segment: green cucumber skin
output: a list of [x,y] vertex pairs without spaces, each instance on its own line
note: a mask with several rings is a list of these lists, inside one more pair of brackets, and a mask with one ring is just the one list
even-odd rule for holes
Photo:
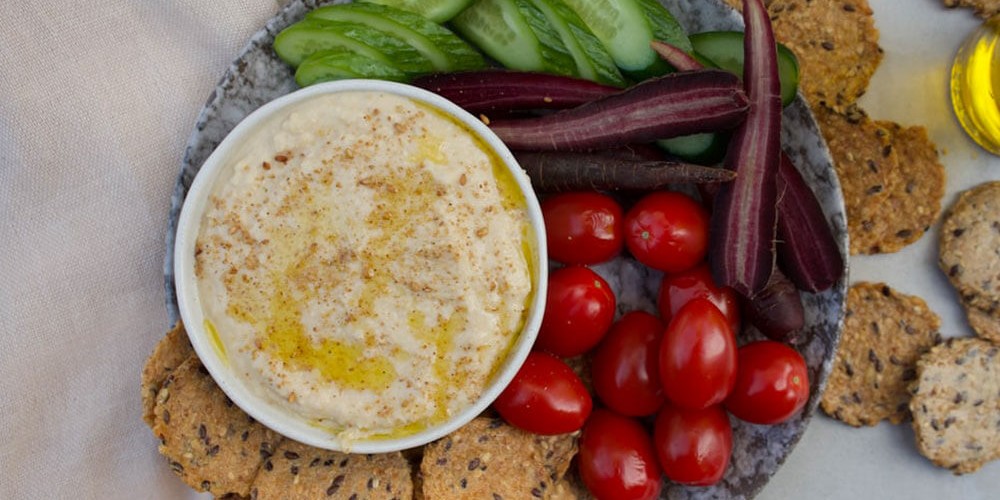
[[[742,77],[744,55],[743,50],[743,33],[736,31],[714,31],[692,34],[690,38],[696,58],[706,63],[707,66],[713,66],[728,70]],[[779,43],[777,47],[777,57],[782,100],[782,104],[786,106],[794,100],[797,94],[800,73],[797,59],[793,52],[785,46]]]
[[[635,0],[643,12],[650,25],[653,40],[664,41],[680,48],[685,51],[690,53],[692,49],[691,43],[685,31],[670,11],[665,8],[658,0]],[[629,76],[636,80],[642,80],[672,72],[674,68],[657,56],[654,62],[647,67],[637,71],[633,70],[628,72]]]
[[362,24],[350,22],[315,19],[304,19],[283,31],[275,38],[274,47],[279,56],[293,66],[297,66],[313,52],[340,47],[349,49],[364,56],[395,66],[412,76],[434,72],[435,68],[429,59],[404,40],[395,35],[389,34]]
[[278,56],[289,65],[296,67],[311,54],[318,51],[339,48],[344,48],[391,65],[391,62],[383,53],[367,43],[361,42],[337,31],[332,31],[323,26],[321,22],[309,20],[304,20],[290,26],[276,35],[273,47]]
[[414,13],[431,21],[438,23],[443,23],[448,21],[471,4],[474,0],[360,0],[363,2],[387,6]]
[[434,65],[436,72],[451,72],[483,69],[487,66],[484,58],[478,51],[445,27],[411,12],[383,5],[371,3],[351,3],[323,6],[307,13],[306,18],[356,22],[369,25],[373,28],[398,35],[427,57]]
[[[453,18],[451,22],[456,31],[482,51],[509,69],[542,72],[565,75],[575,75],[575,63],[560,39],[546,23],[543,16],[536,9],[522,9],[527,0],[476,0],[472,5]],[[543,45],[540,36],[549,43]]]
[[659,59],[649,46],[652,36],[652,29],[641,8],[635,0],[563,0],[577,14],[604,45],[615,61],[619,68],[626,72],[643,70],[653,64]]
[[543,13],[561,37],[568,50],[575,60],[577,67],[576,76],[601,83],[621,87],[627,83],[611,56],[603,44],[590,30],[574,11],[561,0],[531,0],[535,7]]
[[710,132],[659,140],[655,141],[657,145],[670,154],[688,162],[704,165],[713,165],[719,163],[724,157],[728,140],[728,134],[722,133],[714,133]]
[[299,86],[304,87],[320,82],[351,78],[364,78],[406,82],[409,78],[405,73],[395,66],[355,53],[348,49],[338,48],[314,53],[303,61],[296,70],[295,77],[296,82]]

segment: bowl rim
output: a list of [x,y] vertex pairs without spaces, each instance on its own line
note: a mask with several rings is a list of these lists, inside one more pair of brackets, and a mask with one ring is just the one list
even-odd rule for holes
[[[505,144],[479,119],[450,101],[429,91],[403,83],[366,79],[347,79],[317,84],[288,93],[264,104],[249,114],[230,131],[203,163],[193,181],[181,207],[174,244],[174,276],[179,314],[195,352],[216,383],[235,404],[257,421],[284,436],[306,444],[330,450],[354,453],[386,453],[420,446],[450,434],[486,410],[510,382],[528,356],[540,328],[547,291],[548,272],[545,230],[539,202],[527,176]],[[478,137],[496,156],[515,180],[526,202],[530,228],[527,237],[534,248],[532,288],[527,317],[521,330],[498,370],[473,404],[444,421],[404,436],[342,440],[328,429],[315,425],[249,390],[247,380],[236,375],[206,332],[205,318],[194,273],[194,248],[207,200],[220,177],[250,135],[294,105],[324,95],[346,92],[381,92],[415,100],[450,116]]]

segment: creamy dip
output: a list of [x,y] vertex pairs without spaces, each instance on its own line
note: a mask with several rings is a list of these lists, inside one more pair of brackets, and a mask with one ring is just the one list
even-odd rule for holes
[[527,208],[512,176],[482,139],[456,120],[417,101],[383,92],[342,92],[310,98],[268,122],[243,148],[241,159],[226,169],[214,184],[196,242],[196,277],[207,324],[225,358],[260,394],[337,433],[341,439],[402,436],[440,422],[474,404],[520,333],[533,289]]

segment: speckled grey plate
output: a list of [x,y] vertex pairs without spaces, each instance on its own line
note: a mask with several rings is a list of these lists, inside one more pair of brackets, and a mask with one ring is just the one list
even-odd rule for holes
[[[277,58],[270,46],[275,34],[299,19],[318,4],[337,3],[312,0],[291,0],[251,41],[225,73],[201,112],[184,154],[181,171],[172,197],[166,240],[167,249],[164,269],[167,307],[171,322],[179,318],[173,276],[173,250],[177,219],[186,193],[202,163],[233,127],[248,114],[265,103],[296,89],[291,69]],[[734,419],[734,453],[729,469],[720,483],[709,488],[666,487],[664,498],[748,498],[754,496],[783,462],[801,436],[818,403],[820,394],[830,370],[842,322],[847,276],[846,270],[842,280],[823,294],[804,294],[806,313],[806,332],[798,349],[804,354],[810,370],[811,396],[803,413],[783,425],[763,426],[748,424]],[[816,192],[835,233],[842,255],[848,255],[844,208],[839,184],[828,152],[807,105],[800,98],[784,111],[782,136],[785,149]],[[622,258],[595,268],[609,281],[617,294],[620,310],[641,309],[653,312],[660,276],[629,259]],[[662,0],[690,33],[712,30],[743,28],[741,15],[718,0]]]

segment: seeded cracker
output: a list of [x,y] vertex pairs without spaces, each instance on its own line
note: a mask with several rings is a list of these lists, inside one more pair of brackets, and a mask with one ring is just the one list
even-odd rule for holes
[[917,379],[913,385],[910,406],[913,416],[913,426],[919,451],[937,465],[950,469],[957,475],[976,471],[985,463],[1000,457],[1000,349],[992,342],[975,338],[953,338],[933,349],[919,360],[917,371]]
[[882,204],[878,216],[873,219],[874,227],[872,231],[878,239],[865,253],[882,253],[895,252],[916,241],[924,234],[938,217],[945,188],[945,171],[938,159],[938,154],[924,127],[916,126],[905,128],[894,122],[878,121],[875,125],[889,132],[890,144],[898,159],[897,176],[893,176],[886,188],[888,195]]
[[228,399],[201,364],[197,357],[192,356],[171,373],[163,385],[157,397],[153,433],[162,441],[158,451],[168,459],[171,468],[186,484],[199,491],[207,491],[217,496],[228,494],[247,495],[252,481],[263,460],[272,455],[281,437],[253,420]]
[[427,446],[420,467],[424,497],[430,499],[444,498],[453,499],[463,498],[480,499],[502,498],[507,499],[550,498],[554,486],[565,474],[576,451],[576,436],[572,434],[553,436],[537,436],[513,427],[496,418],[479,417],[455,432]]
[[143,420],[151,427],[153,426],[156,397],[163,383],[174,370],[190,357],[194,355],[194,351],[190,344],[182,324],[178,322],[155,347],[153,352],[147,360],[142,373],[142,390]]
[[914,379],[917,359],[941,339],[938,331],[940,320],[921,298],[898,293],[885,284],[859,283],[849,288],[842,337],[826,389],[821,400],[822,409],[829,415],[851,426],[874,426],[884,418],[897,425],[908,417],[908,383]]
[[898,158],[891,145],[890,132],[874,123],[860,108],[852,107],[848,114],[842,114],[820,107],[814,110],[817,122],[830,150],[842,188],[847,216],[851,255],[870,253],[882,236],[876,232],[876,219],[886,216],[884,204],[890,195],[887,186],[901,184],[901,174],[898,168]]
[[939,244],[939,265],[957,292],[967,313],[970,324],[980,336],[1000,342],[1000,180],[980,184],[961,193],[955,203],[945,216],[942,226]]
[[943,4],[947,7],[951,8],[962,7],[970,7],[975,9],[976,15],[984,19],[988,19],[994,15],[1000,13],[1000,0],[943,0]]
[[[843,112],[864,93],[883,56],[883,52],[878,44],[879,34],[874,25],[873,13],[867,0],[765,0],[773,26],[776,39],[794,52],[800,64],[800,87],[807,100],[813,107],[824,106]],[[725,0],[738,11],[742,9],[742,0]]]
[[362,499],[410,499],[413,493],[410,465],[399,452],[373,455],[347,454],[319,449],[286,438],[264,462],[254,481],[250,491],[250,497],[258,500],[275,499],[353,498]]

